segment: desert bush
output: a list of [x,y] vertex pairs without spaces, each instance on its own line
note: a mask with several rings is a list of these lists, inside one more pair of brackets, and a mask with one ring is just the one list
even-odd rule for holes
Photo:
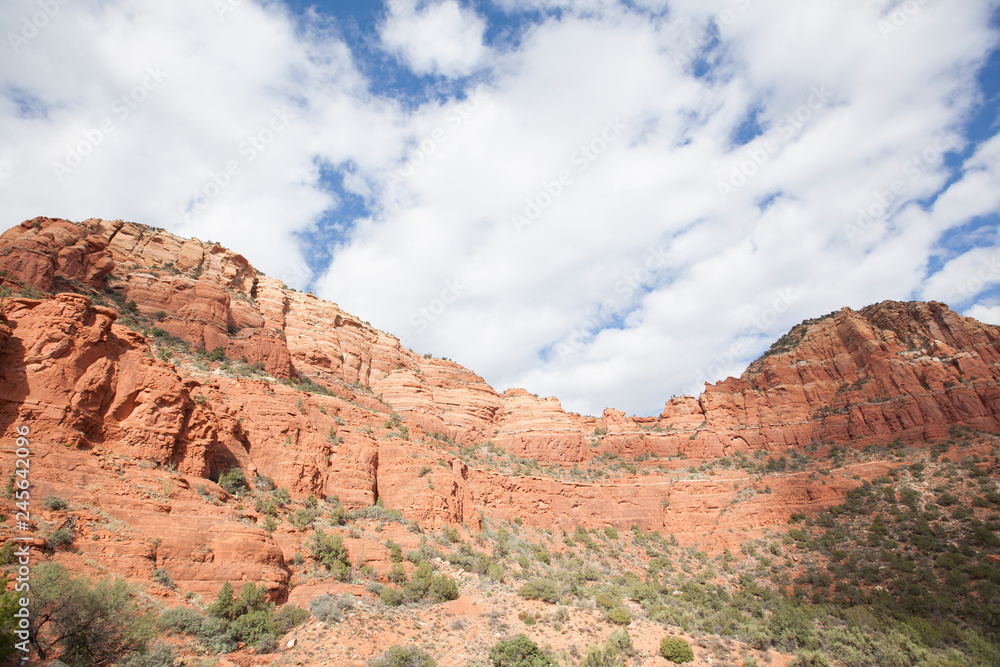
[[268,639],[273,641],[275,637],[273,622],[273,609],[258,609],[241,614],[232,623],[231,627],[244,643],[251,645],[256,645]]
[[249,488],[243,469],[236,467],[220,475],[218,485],[231,495],[239,496]]
[[587,651],[583,660],[579,663],[579,667],[622,667],[622,662],[619,656],[613,651],[606,648],[590,647]]
[[303,509],[299,509],[292,515],[291,522],[294,527],[300,531],[305,531],[317,517],[319,513],[316,509],[310,508],[305,508]]
[[393,646],[388,649],[378,658],[374,659],[369,662],[369,667],[436,667],[436,664],[429,654],[419,648],[399,646]]
[[61,527],[52,531],[47,537],[47,545],[49,549],[55,549],[72,544],[74,540],[73,531],[65,527]]
[[173,667],[174,662],[176,655],[171,647],[158,641],[149,652],[142,653],[136,652],[127,657],[124,661],[118,664],[122,667]]
[[341,536],[337,534],[326,534],[322,529],[317,528],[309,543],[311,555],[337,578],[342,581],[346,581],[350,576],[350,562]]
[[459,530],[455,527],[450,525],[447,525],[442,528],[442,535],[448,542],[453,544],[461,541],[461,535]]
[[623,629],[619,629],[610,634],[605,643],[605,649],[613,649],[616,654],[629,655],[633,655],[635,651],[632,639],[627,630]]
[[172,589],[175,587],[175,583],[169,573],[165,568],[157,568],[153,570],[152,576],[153,580],[160,584]]
[[629,625],[632,620],[630,612],[623,606],[618,606],[607,611],[607,616],[610,621],[618,625]]
[[402,590],[391,587],[385,587],[380,591],[379,596],[380,601],[388,606],[400,606],[405,602],[406,596]]
[[432,580],[429,590],[429,595],[434,602],[444,602],[457,599],[459,596],[459,592],[457,582],[453,579],[443,574],[435,576]]
[[157,621],[157,628],[162,632],[174,632],[186,634],[195,634],[199,632],[204,618],[204,615],[193,609],[186,607],[174,607],[166,610],[162,613]]
[[540,648],[524,634],[519,634],[514,637],[502,640],[489,649],[489,657],[492,667],[556,667],[557,663],[551,656]]
[[236,648],[239,639],[227,620],[209,615],[203,619],[197,634],[197,638],[209,651],[222,654],[230,652]]
[[387,576],[390,582],[400,585],[407,583],[407,576],[405,568],[401,563],[395,563],[390,570]]
[[353,596],[344,594],[337,598],[329,594],[325,594],[310,601],[309,606],[309,612],[319,620],[323,621],[331,625],[342,620],[344,611],[353,608],[355,600]]
[[681,663],[693,661],[694,657],[693,651],[687,641],[679,637],[667,636],[661,639],[660,648],[660,654],[669,661],[675,663]]
[[45,509],[50,510],[62,510],[67,508],[68,504],[63,498],[50,494],[44,499],[42,504]]
[[[19,600],[21,596],[18,592],[11,590],[0,595],[0,662],[5,662],[14,653],[17,637],[15,633],[18,629],[18,620],[14,615],[20,607]],[[10,582],[9,577],[2,577],[0,581],[0,590],[5,590]]]
[[547,578],[535,578],[522,585],[517,591],[520,596],[526,599],[537,599],[552,603],[556,603],[560,599],[559,590],[559,585],[553,579]]
[[830,667],[830,662],[823,654],[817,651],[804,651],[796,654],[788,664],[788,667]]
[[285,634],[293,628],[308,620],[309,616],[309,612],[293,604],[285,604],[274,613],[273,623],[275,634],[279,636]]

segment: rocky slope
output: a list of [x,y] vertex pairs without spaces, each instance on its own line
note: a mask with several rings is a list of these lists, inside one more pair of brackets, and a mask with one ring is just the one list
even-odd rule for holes
[[[234,466],[271,479],[295,498],[336,496],[351,509],[381,502],[428,527],[459,522],[476,529],[485,518],[520,520],[541,527],[610,526],[674,532],[682,544],[708,540],[720,548],[742,540],[732,527],[756,529],[786,520],[789,514],[834,506],[854,485],[883,471],[860,467],[820,483],[794,474],[767,480],[768,494],[734,506],[742,490],[765,486],[742,468],[721,479],[683,472],[705,461],[743,454],[774,457],[837,445],[863,446],[937,439],[954,426],[1000,432],[1000,329],[957,315],[942,304],[885,302],[856,311],[846,309],[799,325],[739,377],[708,385],[700,397],[671,398],[658,418],[633,418],[608,408],[599,419],[564,412],[555,398],[538,398],[520,389],[499,394],[475,374],[453,362],[420,356],[332,303],[288,288],[227,249],[130,222],[35,218],[0,235],[0,280],[16,294],[4,298],[0,331],[0,426],[5,434],[0,475],[11,473],[14,427],[27,425],[32,433],[37,494],[55,493],[80,504],[81,550],[118,571],[138,575],[169,563],[179,586],[210,594],[226,579],[264,580],[280,599],[287,589],[290,556],[262,526],[263,514],[235,503],[213,480]],[[622,462],[618,478],[599,478],[610,461]]]

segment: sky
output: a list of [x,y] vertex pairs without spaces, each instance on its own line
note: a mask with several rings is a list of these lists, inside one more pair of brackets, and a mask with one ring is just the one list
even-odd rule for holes
[[966,315],[1000,325],[1000,0],[812,0],[410,0],[319,2],[263,0],[5,0],[0,25],[0,194],[8,227],[35,216],[124,219],[227,245],[291,287],[313,292],[391,334],[412,350],[458,361],[501,391],[513,386],[560,399],[565,410],[597,415],[608,406],[635,415],[658,414],[670,396],[701,393],[705,384],[738,375],[787,330],[804,319],[887,300],[938,300]]

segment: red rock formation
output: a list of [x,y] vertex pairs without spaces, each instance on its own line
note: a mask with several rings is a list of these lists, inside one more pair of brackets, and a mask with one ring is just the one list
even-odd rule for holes
[[0,269],[16,277],[26,284],[43,291],[52,291],[57,275],[66,280],[76,280],[95,288],[102,287],[104,277],[113,269],[114,263],[107,251],[103,238],[88,233],[87,229],[64,220],[52,220],[45,218],[35,218],[8,230],[0,238]]
[[[953,425],[1000,431],[1000,329],[957,315],[940,303],[883,303],[857,311],[847,309],[795,327],[741,376],[708,386],[700,397],[671,398],[658,418],[632,418],[609,408],[599,419],[566,413],[555,398],[538,398],[521,389],[498,394],[483,379],[453,362],[423,357],[331,303],[289,289],[226,249],[131,223],[90,220],[78,224],[38,217],[0,235],[0,265],[10,278],[37,290],[72,289],[90,293],[6,299],[0,331],[0,428],[26,424],[44,440],[38,480],[65,495],[92,500],[117,518],[163,539],[155,551],[143,544],[88,544],[85,551],[133,574],[165,561],[188,588],[209,593],[227,578],[253,578],[257,567],[279,598],[288,580],[280,550],[256,524],[264,519],[259,512],[208,503],[192,487],[226,498],[208,478],[233,467],[269,477],[297,498],[337,496],[350,508],[381,501],[426,525],[461,522],[476,528],[484,516],[566,528],[579,524],[641,527],[676,533],[681,541],[731,540],[717,524],[725,507],[729,526],[758,527],[786,519],[790,512],[832,505],[856,482],[842,476],[820,485],[792,476],[771,483],[769,498],[729,507],[747,480],[678,480],[657,467],[604,483],[571,481],[538,472],[514,477],[460,451],[462,447],[487,448],[546,465],[586,467],[596,454],[653,457],[656,465],[681,466],[664,458],[679,453],[696,460],[741,452],[798,450],[815,441],[856,444],[941,437]],[[221,348],[230,359],[261,366],[272,378],[241,377],[219,366],[161,359],[163,331],[206,350]],[[162,470],[145,470],[147,464],[174,467],[184,475],[168,485]],[[173,489],[157,494],[136,484],[149,477]],[[295,388],[273,378],[304,380]],[[112,454],[123,461],[110,468],[105,461]]]

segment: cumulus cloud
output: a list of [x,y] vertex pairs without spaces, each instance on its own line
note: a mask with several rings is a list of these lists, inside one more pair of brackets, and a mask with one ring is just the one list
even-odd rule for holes
[[[568,409],[596,415],[607,405],[643,415],[658,412],[668,397],[735,374],[792,325],[808,317],[888,299],[931,298],[955,301],[957,285],[969,290],[954,306],[992,317],[996,306],[984,297],[997,280],[977,274],[1000,245],[983,220],[997,215],[997,137],[970,147],[963,126],[982,96],[975,76],[998,37],[989,24],[997,2],[977,0],[952,6],[924,3],[908,14],[889,2],[695,1],[623,3],[611,0],[469,3],[392,0],[380,24],[378,44],[417,75],[436,75],[419,96],[393,89],[394,74],[361,59],[334,25],[291,15],[279,4],[229,3],[234,9],[220,17],[208,3],[186,0],[151,8],[131,0],[110,0],[99,5],[69,4],[11,58],[1,60],[0,129],[8,139],[0,150],[0,185],[12,223],[38,214],[121,217],[224,242],[295,286],[312,288],[416,349],[459,360],[501,390],[514,385],[561,398]],[[317,229],[321,221],[334,221],[330,266],[313,276],[292,233]],[[109,116],[115,128],[61,181],[52,168]],[[168,74],[121,118],[112,105],[148,77],[147,67],[160,67]],[[492,21],[521,26],[516,38],[500,46],[483,46]],[[14,0],[0,27],[14,32],[35,4]],[[349,192],[364,202],[364,212],[344,212]]]
[[388,15],[380,27],[380,37],[386,48],[400,57],[412,71],[418,74],[438,74],[448,77],[462,76],[473,72],[487,56],[488,51],[482,42],[486,26],[482,18],[473,10],[465,8],[454,0],[431,2],[418,7],[417,0],[391,0],[388,4]]

